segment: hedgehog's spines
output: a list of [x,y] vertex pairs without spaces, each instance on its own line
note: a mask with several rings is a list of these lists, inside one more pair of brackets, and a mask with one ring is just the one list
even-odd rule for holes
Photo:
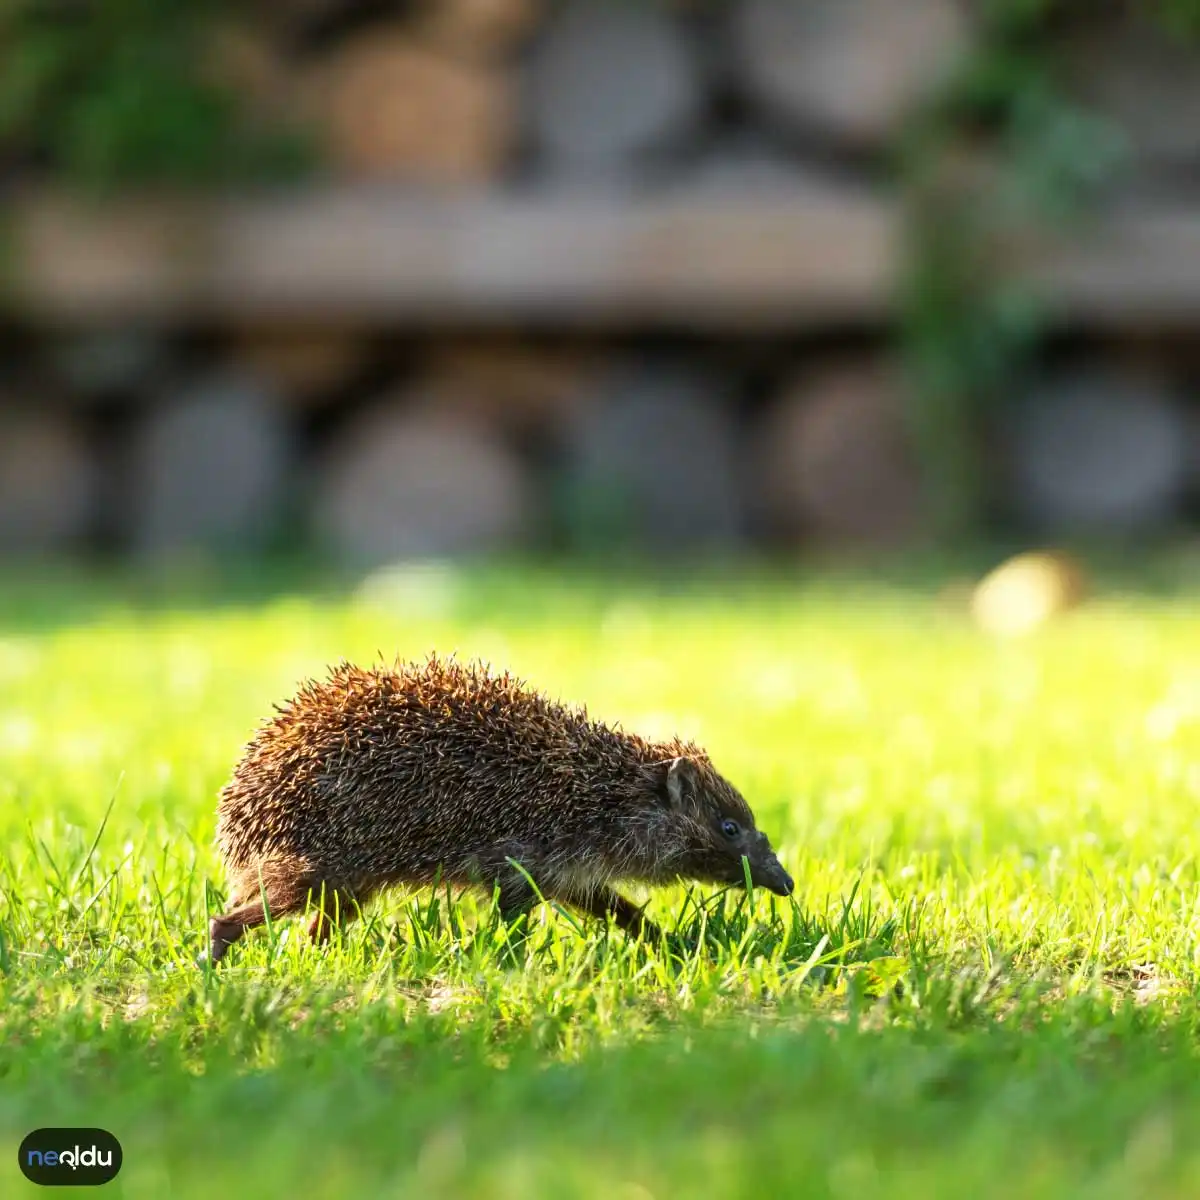
[[[520,860],[549,895],[630,920],[631,907],[610,889],[620,879],[664,882],[680,877],[732,882],[740,876],[741,850],[720,831],[734,824],[768,886],[791,886],[739,794],[718,774],[701,748],[677,738],[655,743],[589,718],[587,710],[545,697],[508,672],[494,673],[485,662],[430,655],[425,662],[363,668],[342,660],[321,680],[309,680],[257,730],[219,801],[218,841],[242,895],[260,870],[269,873],[282,904],[295,907],[295,888],[320,886],[348,902],[363,903],[375,890],[396,883],[425,884],[441,872],[449,883],[499,882],[508,912],[532,901],[508,860]],[[221,918],[220,940],[257,918],[242,908]],[[667,787],[680,758],[693,766]]]

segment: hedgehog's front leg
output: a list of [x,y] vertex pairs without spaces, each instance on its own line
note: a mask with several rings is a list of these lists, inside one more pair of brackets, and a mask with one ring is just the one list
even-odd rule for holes
[[[516,841],[497,844],[468,860],[461,871],[462,881],[487,887],[498,894],[497,900],[500,916],[507,925],[530,913],[540,897],[531,880],[529,870],[525,863],[529,856],[528,847]],[[458,877],[460,872],[449,872],[451,880]]]
[[510,867],[507,871],[503,872],[496,881],[498,889],[498,907],[502,920],[507,924],[513,924],[520,918],[529,914],[537,902],[538,897],[528,878],[517,867]]

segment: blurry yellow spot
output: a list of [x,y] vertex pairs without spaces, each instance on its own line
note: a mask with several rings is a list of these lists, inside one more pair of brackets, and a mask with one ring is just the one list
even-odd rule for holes
[[1078,605],[1084,598],[1086,587],[1082,569],[1064,554],[1051,552],[1021,554],[1001,565],[983,579],[975,590],[971,602],[971,612],[978,625],[988,633],[1003,637],[1016,637],[1031,633],[1052,619]]

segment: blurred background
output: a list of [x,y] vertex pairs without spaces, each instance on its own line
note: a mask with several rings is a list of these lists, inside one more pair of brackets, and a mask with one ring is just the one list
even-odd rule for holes
[[895,550],[989,538],[1032,543],[1101,538],[1121,547],[1193,532],[1200,504],[1200,1],[1007,0],[174,0],[9,0],[0,13],[0,563],[62,557],[160,565],[299,553],[352,572],[403,559],[470,558],[506,552],[675,556]]

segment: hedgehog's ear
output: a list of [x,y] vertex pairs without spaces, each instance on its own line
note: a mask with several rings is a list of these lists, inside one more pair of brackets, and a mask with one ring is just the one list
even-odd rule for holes
[[678,757],[670,762],[666,774],[666,796],[671,809],[682,810],[694,806],[698,790],[698,775],[694,764],[686,757]]

